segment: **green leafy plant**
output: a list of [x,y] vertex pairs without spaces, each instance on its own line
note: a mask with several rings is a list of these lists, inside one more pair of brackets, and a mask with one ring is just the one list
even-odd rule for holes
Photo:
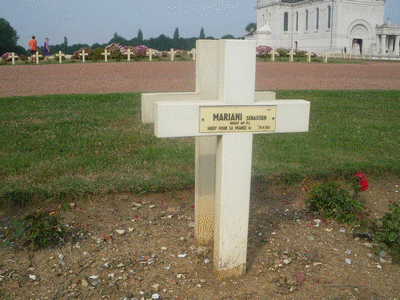
[[375,236],[375,240],[378,245],[377,252],[379,252],[383,249],[389,249],[393,257],[395,262],[400,262],[400,206],[396,203],[391,203],[389,206],[389,212],[386,212],[385,215],[378,220],[382,223],[380,226],[374,226],[373,231]]
[[19,59],[22,61],[26,62],[27,60],[28,62],[28,57],[25,55],[20,55]]
[[6,192],[4,193],[3,198],[6,202],[10,204],[15,205],[21,206],[30,201],[33,199],[33,193],[25,191],[21,191],[15,190],[17,191],[12,191]]
[[354,224],[362,222],[364,227],[369,216],[369,215],[364,206],[360,201],[358,196],[360,191],[365,191],[368,187],[368,182],[365,176],[359,170],[351,180],[350,186],[353,190],[351,194],[342,182],[333,182],[331,181],[315,185],[311,189],[308,194],[308,198],[305,202],[309,205],[312,210],[321,212],[322,217],[327,218],[332,218],[342,223]]
[[104,49],[102,48],[97,48],[93,50],[92,55],[92,59],[93,61],[102,60],[104,57],[103,58],[102,53],[104,53]]
[[48,246],[51,241],[59,240],[65,233],[64,228],[60,225],[58,220],[54,212],[46,212],[38,211],[40,212],[30,213],[24,216],[19,222],[15,222],[16,228],[16,234],[24,240],[29,244],[32,244],[35,249],[36,249]]
[[364,210],[363,204],[359,202],[359,200],[351,196],[348,190],[341,187],[343,183],[329,182],[314,185],[308,194],[309,198],[305,202],[309,205],[312,210],[321,212],[322,217],[327,218],[332,218],[342,223],[347,223],[351,224],[356,222],[357,218],[357,214]]

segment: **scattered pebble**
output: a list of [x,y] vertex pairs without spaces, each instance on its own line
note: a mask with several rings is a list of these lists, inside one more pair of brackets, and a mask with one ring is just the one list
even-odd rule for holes
[[123,235],[127,232],[124,230],[116,230],[117,233],[121,235]]
[[35,281],[37,278],[35,275],[29,275],[29,277],[30,279]]
[[191,227],[195,227],[195,223],[193,222],[191,222],[191,224],[190,222],[188,226]]
[[186,257],[187,254],[178,254],[179,259],[180,258],[182,258]]
[[149,208],[151,209],[156,207],[156,205],[150,205]]
[[205,259],[204,262],[206,264],[210,262],[210,260],[209,259]]
[[352,263],[351,259],[345,259],[345,261],[347,264],[351,264]]
[[364,243],[364,245],[368,248],[372,249],[373,248],[372,244],[368,243]]

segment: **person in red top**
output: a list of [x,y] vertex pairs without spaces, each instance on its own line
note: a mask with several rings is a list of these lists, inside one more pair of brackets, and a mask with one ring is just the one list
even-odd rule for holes
[[31,62],[33,62],[33,58],[35,54],[38,49],[37,48],[37,41],[35,40],[35,36],[32,36],[32,38],[29,42],[29,45],[31,53]]

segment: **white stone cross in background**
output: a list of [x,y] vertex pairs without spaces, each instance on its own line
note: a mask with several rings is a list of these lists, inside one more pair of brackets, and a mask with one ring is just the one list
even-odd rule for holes
[[61,65],[62,61],[62,56],[65,56],[65,54],[63,54],[61,50],[60,50],[58,54],[54,54],[59,57],[59,62]]
[[312,54],[309,50],[306,54],[307,58],[307,62],[310,63],[311,61],[311,56]]
[[126,55],[127,55],[127,60],[129,63],[132,54],[134,54],[129,47],[128,50],[123,54]]
[[151,62],[152,61],[153,49],[149,49],[146,53],[147,56],[149,56],[149,61]]
[[293,62],[294,51],[293,53],[293,51],[292,48],[288,54],[289,54],[289,62]]
[[323,61],[324,63],[328,63],[328,55],[329,54],[325,53],[323,55]]
[[81,51],[83,52],[78,55],[81,56],[82,56],[82,62],[85,63],[85,56],[86,56],[89,54],[84,52],[86,51],[84,50]]
[[18,58],[18,56],[16,56],[14,52],[11,53],[12,65],[16,64],[15,63],[15,58]]
[[43,56],[42,55],[41,56],[37,50],[35,56],[36,60],[36,64],[39,64],[39,58]]
[[[196,233],[202,235],[204,230],[209,233],[208,226],[214,230],[214,267],[220,277],[244,274],[246,266],[247,242],[251,174],[252,141],[254,133],[291,132],[308,132],[309,112],[309,102],[301,100],[288,100],[255,102],[258,98],[262,98],[265,94],[255,92],[255,41],[244,41],[222,40],[218,41],[197,41],[198,57],[196,61],[196,93],[166,94],[165,98],[185,101],[155,101],[154,106],[155,135],[159,137],[173,137],[196,136],[196,195],[203,193],[210,195],[208,199],[201,194],[196,203]],[[202,148],[202,139],[210,135],[209,142],[217,140],[216,145],[212,143]],[[145,113],[151,110],[142,108],[142,118],[151,118]],[[215,55],[218,63],[209,66],[200,64],[208,62],[215,62]],[[203,87],[208,87],[203,94],[197,90]],[[216,165],[212,164],[216,146]],[[143,94],[142,105],[147,103]],[[201,210],[205,213],[201,216],[197,210]],[[198,185],[205,190],[199,192]],[[209,166],[205,163],[208,159],[211,163]],[[218,81],[217,89],[213,88]],[[198,170],[201,166],[205,170]],[[213,172],[215,177],[209,175]],[[206,153],[208,148],[210,155]]]
[[175,52],[173,48],[171,48],[171,50],[167,52],[170,56],[170,60],[173,61],[174,61],[174,58]]
[[279,53],[274,51],[276,50],[272,50],[268,53],[271,54],[271,61],[274,62],[275,60],[275,55]]
[[108,53],[106,48],[104,51],[104,53],[100,53],[104,56],[105,56],[105,62],[109,61],[108,60],[107,58],[109,57],[107,56],[112,54],[110,53]]

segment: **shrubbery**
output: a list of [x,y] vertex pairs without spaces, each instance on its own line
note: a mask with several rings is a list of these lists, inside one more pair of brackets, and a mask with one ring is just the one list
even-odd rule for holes
[[257,56],[258,57],[264,58],[265,59],[270,56],[269,52],[273,49],[272,48],[268,46],[260,46],[256,48]]
[[89,47],[83,47],[76,51],[74,52],[72,56],[73,59],[80,59],[84,58],[80,55],[78,54],[83,53],[84,50],[86,52],[84,53],[88,53],[87,57],[85,54],[85,60],[90,60],[93,58],[91,57],[93,50]]
[[102,52],[103,53],[104,53],[104,49],[102,48],[97,48],[93,50],[92,55],[92,59],[93,61],[102,60],[103,58]]

